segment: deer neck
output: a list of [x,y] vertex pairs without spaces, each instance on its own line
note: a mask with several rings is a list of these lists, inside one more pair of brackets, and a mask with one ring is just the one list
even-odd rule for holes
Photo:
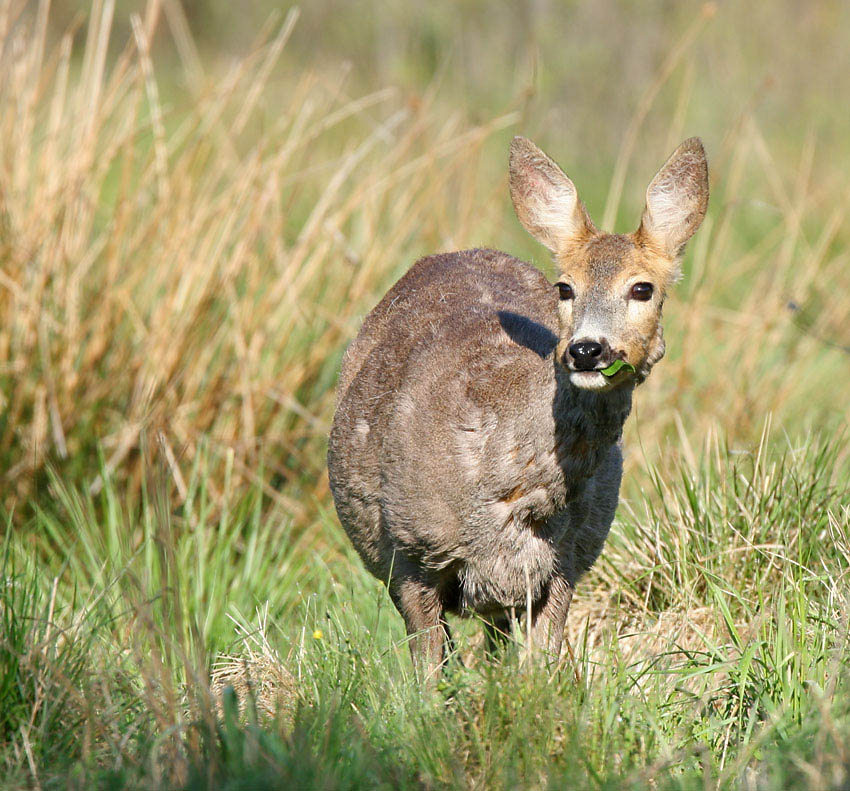
[[595,391],[578,388],[570,382],[567,372],[558,366],[556,370],[556,393],[553,405],[557,444],[572,447],[576,453],[585,447],[594,456],[620,440],[625,421],[631,409],[634,384],[627,383],[609,391]]

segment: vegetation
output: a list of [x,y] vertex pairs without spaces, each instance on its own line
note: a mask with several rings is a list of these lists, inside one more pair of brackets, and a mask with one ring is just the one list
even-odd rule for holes
[[[850,782],[847,587],[850,564],[850,460],[846,439],[850,383],[850,268],[848,263],[845,4],[824,1],[803,12],[785,0],[746,9],[682,4],[667,12],[623,4],[534,3],[515,11],[486,4],[310,4],[269,23],[248,14],[231,31],[219,5],[165,1],[142,7],[95,0],[74,28],[74,3],[0,4],[0,507],[3,528],[0,597],[0,784],[9,788],[675,788],[843,788]],[[413,678],[401,622],[381,586],[362,570],[335,519],[324,472],[324,451],[341,351],[387,286],[422,253],[479,245],[497,247],[550,266],[512,217],[506,183],[507,141],[521,131],[559,158],[601,225],[624,230],[638,222],[644,184],[678,140],[696,132],[706,140],[712,175],[712,204],[666,312],[668,357],[639,392],[625,441],[629,450],[623,500],[607,549],[576,595],[569,623],[571,654],[554,676],[537,669],[517,644],[495,662],[485,659],[476,622],[461,623],[458,656],[435,692],[423,694]]]

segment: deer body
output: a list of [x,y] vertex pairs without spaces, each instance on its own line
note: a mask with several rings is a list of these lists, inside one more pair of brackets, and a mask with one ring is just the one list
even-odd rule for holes
[[[532,607],[532,639],[551,659],[559,655],[567,612],[575,584],[600,553],[616,510],[622,467],[620,439],[635,388],[663,352],[659,321],[663,292],[682,244],[669,256],[661,238],[650,237],[646,211],[641,230],[629,237],[596,233],[564,173],[529,142],[518,137],[512,148],[511,170],[513,199],[522,223],[554,251],[568,280],[553,288],[537,269],[502,252],[475,250],[427,257],[414,264],[373,310],[344,356],[328,456],[329,477],[340,520],[369,570],[386,583],[412,637],[411,649],[419,665],[431,673],[443,660],[448,631],[444,613],[477,614],[502,627],[509,609]],[[635,308],[623,295],[636,277],[656,280],[659,291],[652,306]],[[636,373],[618,373],[609,381],[598,371],[619,356],[635,365]]]

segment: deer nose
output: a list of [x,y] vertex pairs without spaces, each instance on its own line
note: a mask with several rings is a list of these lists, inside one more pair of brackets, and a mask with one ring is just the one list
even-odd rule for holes
[[599,342],[587,339],[582,339],[568,346],[568,352],[573,361],[575,370],[592,370],[596,367],[603,350],[603,345]]

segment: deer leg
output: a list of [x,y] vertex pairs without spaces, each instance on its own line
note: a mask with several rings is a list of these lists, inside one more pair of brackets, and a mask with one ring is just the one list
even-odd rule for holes
[[444,615],[443,603],[437,588],[421,580],[409,577],[394,582],[391,592],[394,601],[404,620],[409,638],[409,645],[414,665],[420,680],[429,685],[433,684],[446,659],[446,649],[450,639],[448,628]]
[[557,663],[560,657],[563,642],[566,620],[574,589],[563,577],[556,576],[551,581],[543,601],[539,603],[532,617],[531,638],[532,650],[542,652],[542,660],[551,667]]

